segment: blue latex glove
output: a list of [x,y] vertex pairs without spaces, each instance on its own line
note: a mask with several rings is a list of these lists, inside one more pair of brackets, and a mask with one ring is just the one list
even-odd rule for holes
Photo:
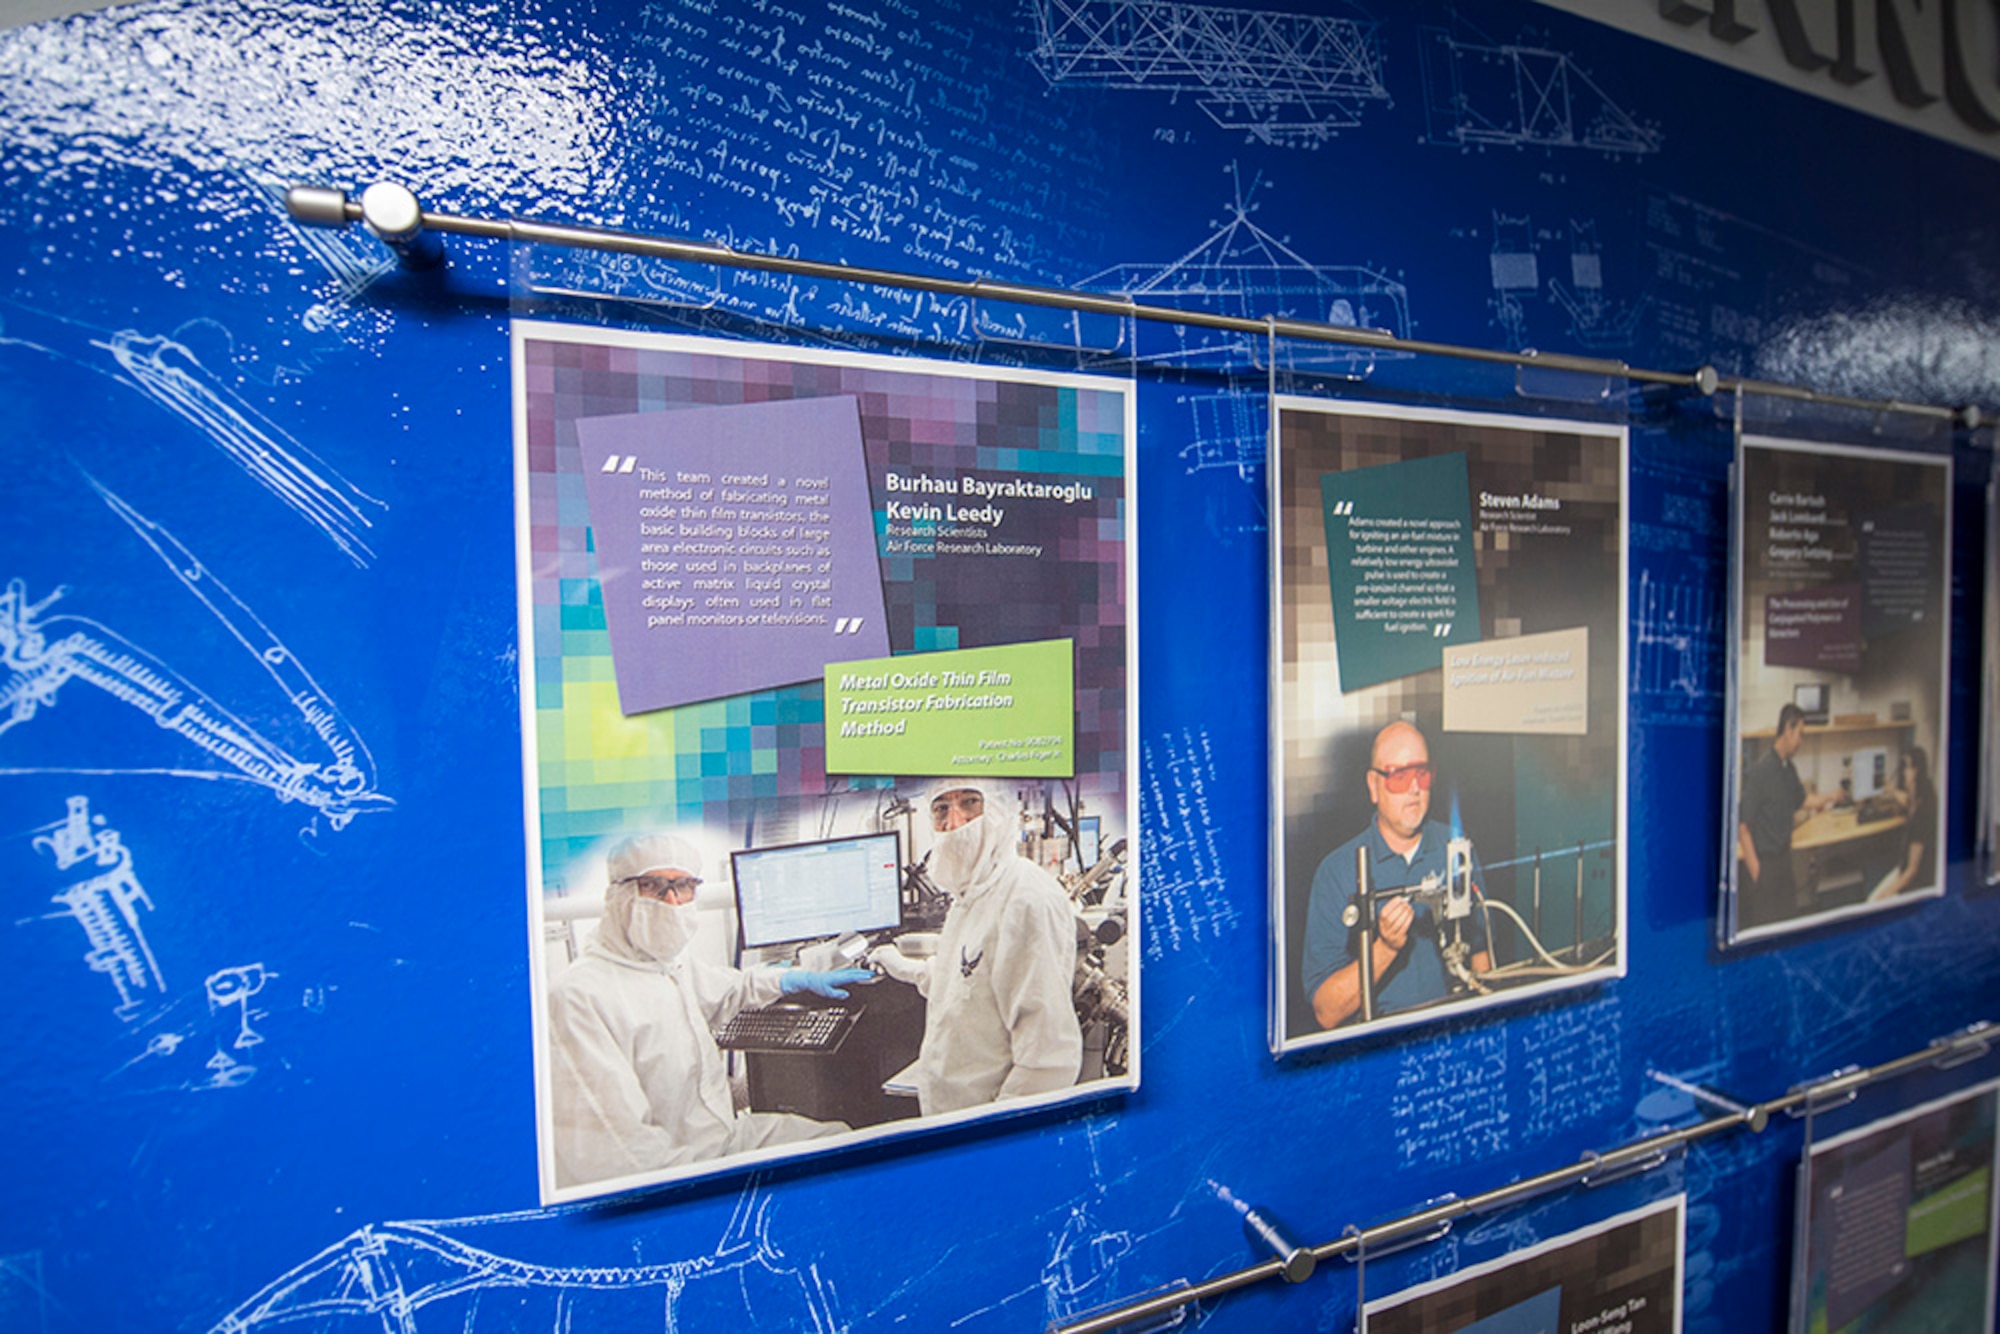
[[874,981],[876,975],[868,969],[849,968],[820,972],[797,969],[788,970],[780,978],[781,993],[789,995],[800,992],[808,992],[832,999],[846,999],[849,995],[844,986]]

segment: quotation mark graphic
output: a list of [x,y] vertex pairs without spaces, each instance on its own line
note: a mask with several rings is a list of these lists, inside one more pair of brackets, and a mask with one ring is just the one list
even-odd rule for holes
[[636,456],[622,456],[612,455],[607,458],[601,470],[605,474],[615,473],[628,474],[632,472],[636,465]]
[[1352,515],[1354,511],[1354,502],[1350,500],[1336,502],[1333,512],[1336,516],[1345,516]]
[[848,618],[844,617],[836,619],[835,634],[858,634],[865,618],[861,617]]
[[1445,622],[1434,625],[1434,637],[1443,638],[1448,636],[1452,627],[1453,622]]

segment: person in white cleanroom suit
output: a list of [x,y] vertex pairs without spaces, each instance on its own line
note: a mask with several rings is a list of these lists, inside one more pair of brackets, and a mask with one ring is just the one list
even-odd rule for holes
[[791,1115],[735,1112],[726,1066],[712,1033],[737,1012],[801,990],[845,998],[844,985],[872,977],[868,971],[741,970],[702,962],[686,952],[696,930],[694,898],[702,859],[691,844],[675,835],[659,834],[624,839],[608,856],[605,914],[587,954],[553,981],[548,999],[555,1168],[559,1185],[568,1186],[701,1162],[775,1144],[838,1133],[849,1127]]
[[929,808],[936,837],[927,863],[931,879],[952,898],[935,954],[928,960],[911,960],[892,944],[878,948],[871,958],[885,973],[916,985],[927,998],[926,1026],[915,1071],[921,1110],[925,1116],[1070,1087],[1078,1078],[1082,1049],[1080,1026],[1071,999],[1077,947],[1075,917],[1067,895],[1050,873],[1018,855],[1019,826],[1006,809],[1004,786],[952,779],[933,790]]

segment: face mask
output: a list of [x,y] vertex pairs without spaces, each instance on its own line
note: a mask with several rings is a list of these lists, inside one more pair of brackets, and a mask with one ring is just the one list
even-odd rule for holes
[[982,815],[957,828],[937,835],[931,855],[929,865],[938,887],[948,893],[955,893],[964,889],[978,869],[983,858],[982,836],[987,817]]
[[686,948],[695,933],[694,905],[674,905],[646,898],[639,898],[634,901],[627,933],[628,940],[635,950],[661,963],[670,962]]

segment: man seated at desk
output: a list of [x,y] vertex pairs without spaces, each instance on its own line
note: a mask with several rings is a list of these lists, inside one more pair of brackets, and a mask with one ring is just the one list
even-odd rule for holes
[[1743,915],[1757,921],[1777,920],[1809,905],[1800,902],[1792,864],[1793,831],[1805,818],[1833,804],[1837,794],[1810,794],[1792,763],[1804,740],[1805,714],[1795,703],[1783,705],[1770,748],[1745,770],[1742,777],[1736,840],[1739,862],[1738,889],[1757,906]]

